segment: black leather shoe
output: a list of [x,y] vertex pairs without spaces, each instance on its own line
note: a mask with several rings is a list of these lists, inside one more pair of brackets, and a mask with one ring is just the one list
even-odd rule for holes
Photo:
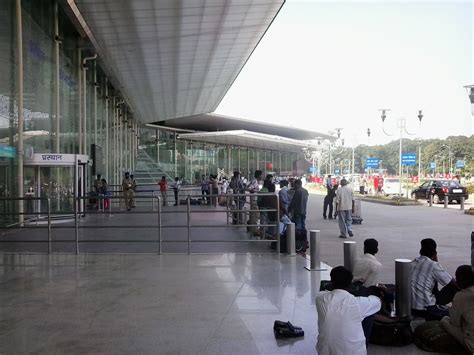
[[276,320],[274,323],[274,330],[278,328],[292,328],[301,330],[302,328],[297,326],[293,326],[289,321],[287,322]]
[[352,237],[354,236],[353,232],[349,231],[348,232],[349,236]]
[[282,322],[284,324],[281,327],[276,324],[281,321],[278,321],[274,323],[274,334],[276,338],[291,338],[300,337],[304,336],[304,331],[299,327],[295,327],[289,322],[286,323]]

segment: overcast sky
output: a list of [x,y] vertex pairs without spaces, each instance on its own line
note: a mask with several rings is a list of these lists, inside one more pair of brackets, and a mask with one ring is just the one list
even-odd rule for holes
[[216,111],[220,114],[306,128],[326,133],[336,127],[344,127],[343,133],[349,146],[356,135],[358,144],[367,144],[367,127],[372,129],[370,144],[387,142],[395,138],[385,136],[382,131],[379,108],[389,108],[386,131],[395,131],[397,118],[406,117],[408,130],[415,132],[418,128],[417,111],[422,108],[424,114],[423,123],[418,135],[424,138],[445,137],[449,135],[473,135],[473,120],[467,95],[463,85],[474,84],[474,1],[447,0],[443,1],[348,1],[288,0],[274,22]]

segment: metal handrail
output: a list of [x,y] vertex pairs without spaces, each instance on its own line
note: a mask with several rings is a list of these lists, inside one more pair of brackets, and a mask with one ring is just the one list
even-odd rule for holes
[[[47,214],[48,244],[48,254],[51,254],[52,247],[51,222],[51,205],[50,198],[38,197],[11,197],[7,198],[0,198],[0,201],[47,201]],[[23,212],[13,212],[8,214],[13,216],[18,215],[28,215],[34,214],[39,215],[42,213],[40,212],[27,213]],[[8,228],[13,228],[11,227],[18,226],[23,227],[25,222],[23,220],[22,222],[18,222],[8,226]]]
[[[157,218],[158,239],[154,241],[158,242],[158,248],[157,253],[162,255],[162,242],[185,242],[183,241],[174,241],[162,240],[163,233],[162,232],[163,228],[187,228],[187,252],[191,255],[191,244],[197,242],[269,242],[276,241],[278,246],[276,250],[280,250],[279,225],[279,218],[280,213],[279,202],[279,197],[277,193],[239,194],[214,194],[206,195],[207,198],[215,198],[224,197],[229,200],[241,197],[258,197],[271,196],[275,198],[277,208],[271,208],[263,210],[266,212],[275,212],[277,216],[275,223],[261,223],[228,225],[198,224],[192,224],[192,213],[227,213],[237,213],[244,212],[248,214],[262,212],[262,209],[240,209],[238,205],[236,209],[231,210],[228,202],[225,209],[195,209],[191,208],[191,199],[197,197],[201,198],[203,195],[186,195],[186,210],[181,210],[177,209],[164,211],[162,207],[162,197],[154,195],[153,189],[151,198],[153,207],[151,211],[141,211],[141,213],[155,213],[154,208],[155,199],[158,199]],[[275,227],[275,239],[267,240],[252,240],[248,239],[242,240],[196,240],[191,238],[191,228],[218,228],[227,227],[236,228],[241,226],[248,227]],[[126,226],[79,226],[79,219],[86,213],[80,208],[82,200],[88,200],[91,196],[80,196],[74,198],[74,226],[61,225],[56,228],[75,228],[75,235],[74,240],[54,240],[58,242],[75,242],[75,253],[80,255],[80,243],[87,242],[128,242],[125,240],[102,240],[98,239],[90,240],[79,240],[79,229],[86,228],[149,228],[156,225]],[[163,225],[162,220],[162,215],[167,213],[178,214],[186,213],[186,224],[182,225]],[[52,253],[51,222],[51,207],[49,198],[21,198],[23,200],[46,200],[48,203],[48,253]],[[98,201],[107,199],[111,200],[122,199],[124,196],[109,196],[99,195],[92,197]],[[129,242],[149,242],[154,240],[129,240]],[[19,200],[20,198],[1,198],[0,200]],[[109,214],[112,214],[112,202],[109,205]],[[149,197],[139,196],[139,199],[147,199]],[[89,214],[100,213],[97,211],[90,211]],[[113,213],[122,213],[122,211],[116,211]],[[21,242],[34,242],[32,240]]]

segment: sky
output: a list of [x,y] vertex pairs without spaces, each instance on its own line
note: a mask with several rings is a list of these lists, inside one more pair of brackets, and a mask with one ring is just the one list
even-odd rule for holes
[[[450,135],[474,135],[470,104],[464,85],[474,84],[474,0],[408,1],[350,1],[288,0],[215,112],[219,114],[309,129],[325,133],[340,127],[347,144],[382,144],[398,138],[397,121],[405,117],[407,130],[422,138],[444,138]],[[388,108],[385,130],[393,136],[383,134],[379,109]],[[421,108],[424,116],[420,127],[417,115]],[[367,128],[371,129],[370,141],[367,135]]]

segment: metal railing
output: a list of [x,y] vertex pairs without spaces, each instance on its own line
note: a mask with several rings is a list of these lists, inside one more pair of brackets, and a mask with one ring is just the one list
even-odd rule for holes
[[[72,225],[68,223],[57,225],[52,225],[51,220],[51,207],[49,198],[9,198],[0,200],[47,200],[48,255],[52,253],[52,243],[74,243],[75,254],[81,253],[80,244],[85,243],[157,243],[156,254],[163,254],[163,243],[187,243],[187,253],[192,254],[192,243],[238,243],[242,242],[253,243],[262,243],[277,242],[277,251],[280,251],[279,224],[279,202],[278,195],[273,193],[245,194],[215,194],[205,195],[210,199],[225,198],[226,202],[241,198],[242,199],[270,196],[276,208],[257,209],[257,207],[245,210],[238,205],[234,209],[230,203],[225,204],[224,208],[205,208],[204,206],[192,208],[191,202],[195,198],[202,198],[202,195],[186,195],[186,209],[163,208],[161,197],[153,195],[156,190],[152,190],[150,207],[150,196],[134,196],[137,205],[145,201],[145,206],[136,212],[123,211],[121,207],[113,208],[112,200],[125,200],[125,196],[87,196],[75,198],[73,217],[75,221]],[[157,238],[153,239],[129,239],[80,238],[80,229],[105,229],[111,229],[116,228],[120,229],[131,228],[138,229],[142,228],[155,229]],[[152,224],[128,225],[107,225],[103,224],[95,225],[86,225],[80,222],[86,221],[86,215],[102,214],[112,216],[116,214],[156,214],[156,223]],[[224,238],[212,239],[192,238],[192,231],[202,228],[239,228],[242,227],[253,229],[262,228],[264,238],[252,239]],[[228,217],[217,224],[201,223],[193,223],[192,215],[204,213],[223,214],[227,215],[244,213],[249,216],[256,216],[253,223],[237,220],[235,224],[228,224]],[[177,228],[186,228],[186,240],[163,240],[163,229],[174,229]],[[65,229],[74,228],[74,239],[52,239],[52,228]],[[172,224],[164,225],[163,216],[168,214],[179,215],[185,215],[185,224],[177,224],[181,221],[174,220]],[[273,213],[276,217],[273,221],[258,223],[258,216],[263,213]],[[44,242],[44,240],[12,239],[0,239],[0,243],[5,242],[17,243]],[[94,199],[97,205],[90,210],[91,205],[86,203],[88,199]],[[25,228],[24,223],[7,226],[11,228]],[[106,199],[109,200],[108,209],[100,209],[101,204],[103,206]],[[266,228],[273,228],[274,233],[266,234]],[[82,208],[79,206],[89,206],[89,209]],[[155,201],[158,207],[154,212]],[[33,228],[44,228],[39,225]],[[20,213],[7,213],[17,215]],[[42,215],[40,210],[37,215]],[[270,235],[271,239],[265,239]]]
[[[41,240],[32,240],[28,242],[48,242],[48,254],[51,254],[52,250],[52,242],[51,219],[51,203],[50,198],[32,197],[13,197],[11,198],[0,198],[0,202],[5,203],[9,201],[25,201],[29,202],[38,201],[46,201],[47,205],[47,213],[46,217],[47,223],[47,241]],[[42,228],[37,226],[32,227],[28,225],[32,222],[38,221],[42,215],[41,211],[33,212],[35,211],[29,211],[25,212],[10,212],[0,213],[1,216],[11,216],[15,218],[17,216],[23,216],[20,221],[10,224],[4,227],[0,227],[0,229],[9,229],[17,227],[26,228]],[[19,240],[8,240],[0,237],[0,242],[26,242]],[[32,215],[36,216],[36,218],[24,220],[24,216],[30,216]]]

